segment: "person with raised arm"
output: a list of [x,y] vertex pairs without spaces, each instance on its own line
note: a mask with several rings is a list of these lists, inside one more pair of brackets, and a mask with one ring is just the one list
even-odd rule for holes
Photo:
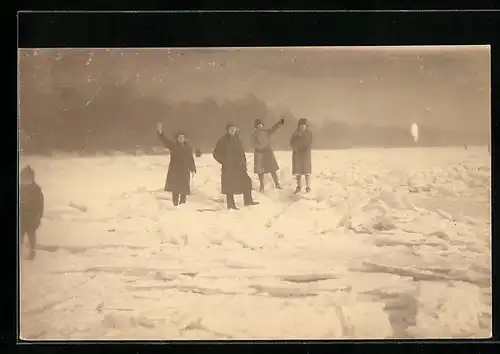
[[275,184],[275,188],[282,189],[278,178],[277,171],[279,170],[279,166],[276,160],[272,146],[271,137],[284,123],[284,118],[282,118],[269,129],[265,129],[262,120],[258,119],[255,120],[255,129],[252,135],[252,144],[254,148],[254,173],[258,174],[260,185],[260,192],[264,192],[264,175],[270,173]]
[[190,193],[190,179],[196,172],[196,168],[194,160],[192,148],[188,142],[186,134],[182,132],[175,133],[175,141],[170,140],[165,136],[162,123],[160,122],[157,126],[157,134],[164,147],[170,151],[170,161],[164,189],[166,191],[172,192],[172,201],[174,206],[186,203],[187,197]]

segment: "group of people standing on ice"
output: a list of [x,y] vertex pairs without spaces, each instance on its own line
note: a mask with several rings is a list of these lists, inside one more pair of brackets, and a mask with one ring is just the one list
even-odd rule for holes
[[[243,143],[238,134],[238,129],[234,123],[227,123],[226,132],[217,142],[213,154],[214,159],[221,164],[221,180],[222,194],[226,195],[228,209],[238,209],[235,202],[234,195],[243,195],[245,207],[258,204],[252,197],[252,182],[247,172],[247,163]],[[172,192],[172,199],[175,206],[185,203],[190,191],[190,179],[196,172],[196,167],[191,146],[188,144],[186,133],[178,132],[175,136],[175,140],[170,140],[165,136],[162,124],[159,122],[157,129],[158,136],[165,147],[170,150],[170,162],[165,186],[165,190]],[[34,259],[36,247],[36,233],[41,224],[41,220],[44,213],[44,195],[40,187],[35,180],[35,172],[29,165],[20,170],[20,228],[21,246],[25,237],[28,237],[29,252],[28,259]],[[279,181],[277,172],[279,167],[274,154],[271,141],[273,134],[285,123],[283,118],[269,129],[265,129],[261,120],[257,119],[255,123],[255,130],[252,135],[252,142],[254,150],[254,172],[258,175],[260,183],[260,192],[264,191],[264,176],[270,173],[277,190],[282,188]],[[291,135],[290,144],[293,150],[292,159],[292,172],[296,177],[297,185],[295,193],[299,193],[302,189],[302,176],[306,179],[306,192],[310,192],[311,156],[312,135],[306,119],[300,119],[296,131]]]
[[[246,157],[243,142],[239,136],[237,125],[228,122],[225,134],[218,140],[213,151],[213,157],[221,166],[221,186],[222,194],[226,195],[228,209],[238,209],[234,200],[234,195],[243,195],[245,207],[260,204],[253,199],[252,192],[252,181],[248,174]],[[157,132],[159,138],[163,144],[170,152],[170,161],[164,190],[172,193],[172,201],[175,206],[185,203],[190,192],[190,179],[197,172],[192,149],[187,140],[187,135],[182,132],[176,133],[174,142],[165,136],[162,123],[158,123]],[[260,119],[255,119],[255,128],[251,140],[254,150],[254,171],[258,176],[260,184],[259,191],[264,192],[264,179],[266,174],[271,174],[276,189],[282,189],[277,172],[280,169],[275,157],[272,145],[272,136],[285,122],[283,118],[267,130]],[[306,192],[310,191],[312,133],[306,119],[302,118],[298,122],[297,127],[290,139],[290,145],[293,151],[292,156],[292,172],[296,177],[296,186],[295,193],[301,192],[303,177],[306,183]]]

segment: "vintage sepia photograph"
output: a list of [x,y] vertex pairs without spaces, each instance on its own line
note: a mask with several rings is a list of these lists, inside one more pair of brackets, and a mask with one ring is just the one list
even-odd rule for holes
[[19,253],[20,339],[30,340],[288,340],[435,339],[488,338],[492,335],[491,217],[491,135],[490,46],[463,46],[180,48],[36,48],[19,50]]

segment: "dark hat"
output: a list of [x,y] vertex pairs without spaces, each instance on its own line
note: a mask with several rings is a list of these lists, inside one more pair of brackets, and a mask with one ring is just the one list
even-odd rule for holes
[[308,123],[307,119],[305,118],[301,118],[300,120],[299,118],[298,125],[298,126],[305,125],[309,124]]
[[23,168],[20,173],[21,178],[30,178],[34,179],[35,175],[35,173],[33,169],[28,165]]
[[178,131],[175,135],[176,140],[180,135],[182,135],[187,138],[187,136],[184,132],[180,131]]
[[232,127],[237,127],[235,126],[237,125],[232,122],[228,122],[226,125],[226,129],[228,129]]
[[263,125],[263,124],[262,120],[258,118],[259,119],[255,119],[254,126],[255,127],[256,127],[261,124]]

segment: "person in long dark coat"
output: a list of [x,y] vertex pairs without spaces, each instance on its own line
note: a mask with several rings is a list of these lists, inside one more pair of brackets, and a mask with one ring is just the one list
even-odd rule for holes
[[255,119],[255,130],[252,135],[252,144],[254,148],[254,172],[258,174],[260,185],[260,192],[264,192],[264,175],[270,173],[277,189],[282,189],[280,185],[277,173],[279,166],[276,160],[271,142],[271,136],[285,123],[283,118],[275,124],[269,129],[264,129],[264,123],[259,119]]
[[158,122],[157,132],[159,139],[170,152],[170,161],[164,190],[167,191],[172,192],[172,201],[174,206],[186,203],[187,195],[190,195],[190,177],[196,173],[196,168],[194,160],[192,147],[190,146],[184,133],[180,132],[176,134],[176,140],[172,141],[165,136],[163,130],[163,125]]
[[28,237],[29,253],[28,259],[33,260],[36,254],[36,232],[40,226],[44,211],[44,196],[41,187],[35,182],[35,173],[30,166],[26,166],[21,170],[20,177],[20,234],[21,240],[20,244],[22,247],[25,235]]
[[306,186],[306,192],[310,192],[311,189],[310,184],[310,178],[312,169],[311,156],[311,150],[313,139],[311,130],[309,129],[307,119],[302,118],[298,121],[298,125],[290,140],[290,144],[293,150],[292,159],[292,172],[296,177],[297,185],[295,193],[299,193],[302,188],[302,176],[305,176]]
[[228,123],[226,127],[226,134],[219,139],[213,151],[213,158],[222,165],[221,172],[221,184],[222,194],[226,195],[228,209],[238,209],[235,204],[234,195],[243,195],[245,207],[260,204],[252,199],[252,182],[247,172],[247,163],[243,144],[237,133],[237,127],[232,123]]

